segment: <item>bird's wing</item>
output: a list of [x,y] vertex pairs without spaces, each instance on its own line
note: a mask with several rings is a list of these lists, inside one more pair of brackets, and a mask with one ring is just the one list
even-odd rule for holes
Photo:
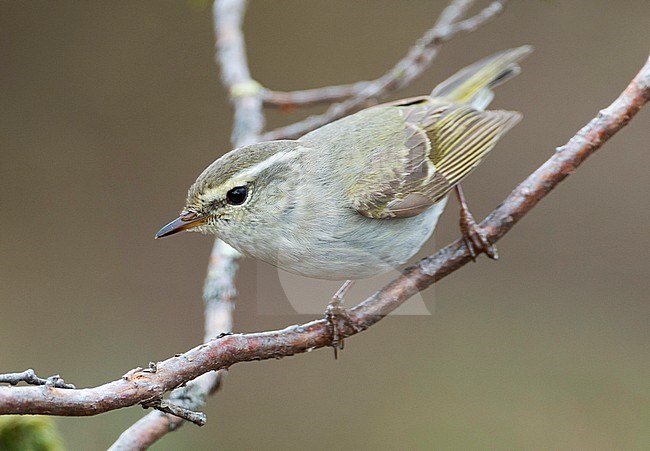
[[[444,103],[430,97],[420,97],[384,105],[369,109],[368,122],[384,121],[384,126],[369,124],[369,128],[381,131],[382,136],[367,136],[366,143],[374,148],[365,154],[364,170],[358,174],[348,190],[347,195],[352,207],[365,216],[378,219],[411,217],[419,214],[443,198],[452,188],[475,168],[508,130],[518,122],[521,117],[520,113],[507,111],[479,111],[467,105]],[[393,137],[385,136],[389,131]]]

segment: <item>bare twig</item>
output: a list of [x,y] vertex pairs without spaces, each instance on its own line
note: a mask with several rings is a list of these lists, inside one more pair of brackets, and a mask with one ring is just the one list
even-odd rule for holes
[[[228,335],[207,342],[183,354],[158,363],[155,372],[138,369],[130,372],[120,380],[90,389],[64,390],[53,387],[0,387],[0,414],[47,414],[73,416],[87,416],[136,404],[153,398],[209,371],[227,368],[238,362],[284,357],[331,345],[330,327],[324,319],[279,330],[260,333]],[[603,110],[541,166],[517,187],[480,225],[493,243],[501,238],[544,197],[619,130],[650,100],[650,57],[645,65],[625,90],[610,106]],[[458,240],[409,268],[404,273],[365,301],[350,310],[350,318],[338,324],[340,335],[348,336],[366,329],[387,315],[415,293],[427,287],[471,261],[471,255],[462,240]]]
[[199,426],[205,425],[207,418],[205,413],[193,411],[182,406],[160,399],[156,399],[140,403],[145,408],[152,408],[163,413],[166,413],[180,419],[189,421]]
[[[310,106],[344,100],[360,94],[374,83],[381,83],[381,78],[370,81],[362,81],[343,85],[331,86],[287,92],[274,91],[269,89],[264,89],[262,96],[265,107],[285,107]],[[428,33],[434,33],[434,30],[442,30],[460,20],[473,4],[475,0],[454,0],[444,9],[434,27],[428,31],[407,55],[407,57],[402,60],[383,76],[386,77],[395,77],[399,75],[398,65],[416,51],[427,51],[424,42]],[[419,58],[412,58],[411,62],[415,62]],[[431,60],[436,56],[430,55]],[[408,67],[412,65],[407,63]]]
[[31,385],[43,385],[52,386],[57,388],[70,389],[75,389],[76,387],[72,384],[66,384],[62,378],[58,375],[51,376],[46,379],[41,378],[36,375],[33,369],[29,369],[19,373],[12,373],[0,374],[0,383],[7,383],[14,386],[21,382]]
[[[460,20],[469,7],[474,2],[464,1],[452,1],[442,14],[436,25],[425,33],[409,51],[405,57],[381,77],[371,82],[363,82],[353,85],[357,88],[363,88],[352,97],[340,103],[332,105],[324,114],[311,116],[302,121],[266,133],[261,136],[263,141],[281,139],[290,139],[297,138],[308,132],[366,107],[370,101],[385,97],[390,92],[401,89],[408,85],[424,71],[431,63],[444,43],[461,33],[470,32],[493,19],[503,10],[506,0],[496,0],[473,17],[464,20]],[[310,90],[297,93],[300,98],[311,97],[312,103],[315,95],[323,94],[327,91],[317,92]],[[283,93],[282,97],[286,100],[292,93]],[[271,95],[266,93],[267,102]],[[351,89],[349,84],[346,89]]]
[[278,107],[285,108],[314,106],[319,104],[336,102],[344,100],[356,95],[365,90],[372,82],[370,81],[360,81],[360,82],[342,85],[331,86],[286,92],[271,90],[265,88],[262,92],[262,98],[265,107]]

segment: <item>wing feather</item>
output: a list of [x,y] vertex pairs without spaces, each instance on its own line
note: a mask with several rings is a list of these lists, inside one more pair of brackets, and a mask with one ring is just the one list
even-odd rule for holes
[[[367,171],[350,190],[354,208],[363,215],[374,218],[403,218],[418,215],[447,195],[451,189],[474,169],[492,149],[503,135],[521,119],[520,113],[507,111],[479,111],[468,105],[442,103],[430,97],[426,103],[419,97],[416,102],[383,106],[388,108],[397,107],[400,111],[402,121],[403,137],[401,149],[384,149],[370,153],[374,157],[368,162]],[[368,190],[373,171],[381,167],[386,175],[391,174],[392,180],[384,182],[379,190]],[[391,171],[386,170],[386,164],[391,165]],[[389,151],[393,157],[388,158]]]

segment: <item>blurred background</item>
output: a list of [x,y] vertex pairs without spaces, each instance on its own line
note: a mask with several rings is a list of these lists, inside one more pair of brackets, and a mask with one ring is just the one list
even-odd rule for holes
[[[648,449],[650,445],[650,276],[647,196],[650,192],[650,110],[645,110],[499,242],[500,260],[494,263],[483,256],[421,295],[432,315],[391,317],[349,341],[337,362],[329,349],[278,361],[241,364],[232,368],[223,390],[207,404],[208,425],[200,429],[190,424],[163,439],[153,449],[364,449]],[[187,189],[202,169],[230,148],[231,112],[214,63],[211,9],[200,2],[151,0],[138,2],[0,1],[0,226],[0,373],[33,368],[42,376],[58,373],[81,388],[120,378],[128,369],[166,358],[200,343],[203,329],[201,290],[212,239],[194,233],[154,242],[152,235],[181,209]],[[396,98],[422,94],[463,66],[495,51],[528,43],[537,50],[524,64],[521,76],[499,88],[493,107],[522,111],[525,117],[463,185],[475,216],[482,219],[523,179],[621,92],[648,57],[648,0],[512,2],[497,21],[445,45],[431,69]],[[244,26],[253,76],[267,87],[289,90],[375,78],[389,68],[437,18],[446,1],[273,1],[251,2]],[[248,332],[278,328],[320,316],[295,314],[282,296],[275,311],[256,301],[279,291],[277,271],[247,260],[240,270],[235,330]],[[136,407],[89,418],[56,418],[69,449],[104,449],[145,412]],[[451,200],[433,241],[422,256],[458,237],[457,205]],[[269,128],[292,122],[312,111],[284,113],[268,111]],[[332,292],[310,290],[303,293],[324,309]]]

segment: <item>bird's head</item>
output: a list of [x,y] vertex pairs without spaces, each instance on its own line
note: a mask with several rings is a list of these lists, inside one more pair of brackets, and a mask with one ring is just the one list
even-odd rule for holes
[[158,231],[154,238],[161,238],[184,230],[218,234],[225,229],[255,220],[256,212],[261,208],[260,204],[267,205],[275,190],[272,185],[282,178],[281,173],[291,161],[298,149],[295,141],[275,141],[256,144],[236,149],[226,154],[207,167],[190,188],[188,194],[185,206],[178,217]]

